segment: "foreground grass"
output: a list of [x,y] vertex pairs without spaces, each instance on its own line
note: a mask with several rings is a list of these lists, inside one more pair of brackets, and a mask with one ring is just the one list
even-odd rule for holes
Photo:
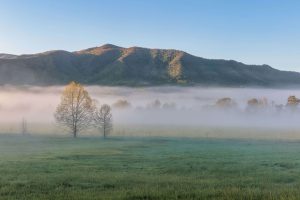
[[0,136],[0,199],[134,199],[275,199],[300,199],[300,143],[296,142],[207,139],[144,138],[116,138],[105,140],[97,138],[83,138],[75,139],[67,138],[33,137]]

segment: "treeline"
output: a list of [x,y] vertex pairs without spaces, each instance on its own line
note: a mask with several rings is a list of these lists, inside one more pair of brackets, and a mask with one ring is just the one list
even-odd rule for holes
[[[248,100],[245,109],[246,112],[250,113],[254,113],[267,110],[270,111],[282,112],[287,111],[294,111],[292,112],[298,111],[298,106],[300,102],[300,98],[299,100],[296,96],[289,96],[285,105],[283,104],[277,104],[273,101],[270,101],[266,98],[253,98]],[[206,108],[214,108],[226,110],[232,110],[239,109],[239,106],[237,102],[233,99],[229,97],[225,97],[227,98],[222,98],[216,101],[215,105],[211,106],[206,106]]]
[[[157,99],[149,103],[144,106],[140,106],[134,107],[138,110],[149,109],[166,109],[173,110],[177,108],[177,107],[176,103],[172,102],[167,102],[163,103],[159,100]],[[124,109],[133,108],[133,105],[131,103],[124,99],[121,99],[112,104],[112,107],[118,109]]]
[[[201,106],[201,110],[208,111],[216,110],[229,111],[239,110],[240,111],[244,111],[248,113],[255,113],[265,111],[283,112],[286,111],[297,111],[300,100],[295,96],[288,96],[286,104],[278,104],[274,101],[269,100],[266,98],[252,98],[248,100],[241,105],[236,101],[232,98],[228,97],[217,99],[215,103]],[[157,99],[142,106],[138,106],[134,107],[130,102],[124,99],[121,99],[112,104],[112,107],[116,109],[127,109],[146,110],[186,110],[190,109],[194,110],[197,107],[196,109],[199,109],[199,106],[193,104],[194,107],[189,106],[188,104],[179,106],[173,102],[162,102]]]

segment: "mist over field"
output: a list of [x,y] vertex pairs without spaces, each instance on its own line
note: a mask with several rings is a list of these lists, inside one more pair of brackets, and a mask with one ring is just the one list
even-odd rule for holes
[[[87,89],[92,97],[100,104],[106,103],[112,106],[113,120],[115,128],[115,134],[127,134],[131,131],[130,127],[147,133],[154,132],[158,135],[168,132],[171,134],[176,130],[180,129],[182,136],[188,135],[188,132],[192,132],[195,136],[203,134],[196,130],[210,127],[222,129],[229,128],[238,128],[241,130],[236,134],[241,136],[248,133],[243,133],[242,129],[247,130],[255,128],[297,130],[300,128],[300,114],[288,110],[285,106],[290,95],[300,96],[300,90],[266,89],[224,88],[180,87],[170,87],[172,86],[141,88],[113,87],[88,86]],[[62,128],[56,125],[53,115],[59,102],[63,87],[22,87],[2,86],[0,89],[0,122],[2,125],[1,133],[18,133],[22,119],[27,119],[29,132],[36,133],[53,133],[58,134],[66,132]],[[254,113],[247,112],[247,101],[252,98],[263,99],[267,102],[267,106]],[[236,103],[236,107],[228,109],[215,106],[218,99],[225,97],[229,97]],[[281,104],[281,110],[276,110]],[[146,127],[151,127],[148,131]]]

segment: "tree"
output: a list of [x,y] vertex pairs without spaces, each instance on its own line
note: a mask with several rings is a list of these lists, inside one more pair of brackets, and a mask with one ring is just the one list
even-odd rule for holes
[[109,105],[105,104],[100,107],[100,108],[96,110],[94,117],[95,125],[103,134],[103,136],[105,139],[110,132],[111,132],[112,128],[112,119],[111,108]]
[[[254,98],[249,100],[248,99],[246,111],[249,112],[255,112],[262,111],[268,108],[269,104],[267,98],[262,98],[260,99]],[[273,102],[272,104],[274,104]]]
[[290,96],[288,97],[287,106],[291,106],[294,107],[298,106],[298,105],[300,101],[297,97],[296,99],[296,96]]
[[300,98],[299,100],[296,96],[289,96],[287,102],[286,107],[291,111],[296,111],[298,106],[300,102]]
[[160,100],[156,99],[155,101],[150,103],[151,104],[148,104],[147,108],[150,109],[160,109],[161,108],[161,104]]
[[88,93],[85,89],[80,83],[72,82],[66,86],[62,94],[60,104],[57,106],[56,111],[54,116],[57,122],[62,125],[68,128],[71,132],[74,138],[76,138],[79,132],[89,127],[93,121],[93,115],[95,108],[94,104],[91,98]]
[[222,98],[218,100],[217,99],[216,105],[218,108],[225,109],[231,109],[236,107],[237,106],[236,102],[232,99],[228,97],[224,98]]
[[128,101],[124,99],[124,100],[121,99],[119,100],[112,105],[114,108],[121,109],[125,109],[131,107],[130,101],[129,103]]

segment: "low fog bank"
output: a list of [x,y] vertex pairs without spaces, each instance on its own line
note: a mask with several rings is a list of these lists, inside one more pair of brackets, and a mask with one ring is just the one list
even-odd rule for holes
[[[115,127],[114,133],[119,134],[125,131],[121,127],[163,127],[164,130],[181,129],[183,137],[188,129],[208,127],[217,128],[252,128],[292,130],[296,130],[300,129],[300,113],[296,107],[292,109],[286,105],[288,97],[292,95],[300,98],[300,90],[274,89],[219,88],[183,87],[161,87],[139,88],[117,87],[105,87],[91,86],[87,88],[92,98],[96,100],[101,104],[105,103],[112,106],[113,120]],[[55,124],[53,115],[60,98],[63,87],[18,87],[2,86],[0,89],[0,124],[2,133],[7,133],[12,132],[17,133],[21,125],[22,119],[26,119],[29,131],[33,133],[53,133],[66,132]],[[148,135],[151,132],[149,128]],[[89,132],[95,132],[94,129]]]

